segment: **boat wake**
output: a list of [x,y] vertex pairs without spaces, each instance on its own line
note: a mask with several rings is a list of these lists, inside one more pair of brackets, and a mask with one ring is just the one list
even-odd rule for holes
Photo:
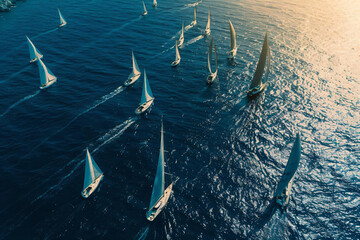
[[200,40],[204,38],[204,35],[199,35],[199,36],[194,38],[190,40],[186,43],[185,42],[184,47],[188,46],[195,43]]
[[146,238],[149,232],[150,226],[150,222],[146,227],[142,228],[137,234],[134,239],[141,240],[147,239]]
[[[93,154],[101,148],[107,144],[111,142],[123,134],[139,117],[130,117],[129,119],[111,129],[102,136],[96,140],[95,144],[89,144],[89,148],[95,149],[90,152]],[[73,164],[76,163],[70,171],[70,172],[61,178],[61,180],[56,184],[52,186],[47,190],[43,193],[34,199],[31,203],[33,203],[45,197],[49,193],[53,190],[58,188],[69,179],[78,168],[83,165],[84,160],[83,157],[85,153],[85,149],[68,163],[64,167],[60,169],[51,176],[54,177],[59,174],[64,175],[63,171]],[[49,181],[50,179],[49,177],[46,181],[42,182],[43,184]],[[80,157],[82,160],[78,161]]]
[[4,83],[12,79],[20,74],[25,71],[29,69],[31,66],[32,65],[28,64],[27,65],[23,67],[23,68],[9,76],[7,79],[0,81],[0,83]]
[[56,29],[52,29],[39,34],[31,38],[34,39],[35,39],[39,37],[50,33],[55,31],[59,29],[60,28],[54,28]]
[[65,129],[74,122],[80,117],[85,114],[94,109],[100,105],[104,103],[110,99],[114,97],[118,94],[125,90],[126,89],[122,86],[120,86],[112,92],[104,96],[99,100],[95,102],[92,106],[87,109],[83,111],[77,115],[72,119],[63,127],[58,130],[53,134],[46,138],[40,143],[32,149],[29,153],[30,154],[37,149],[43,144],[56,135]]
[[202,4],[202,0],[199,1],[194,3],[184,5],[184,6],[189,7],[196,6],[200,4],[201,2]]
[[36,92],[31,95],[29,95],[19,100],[13,104],[9,107],[8,107],[6,111],[3,112],[0,116],[0,118],[7,114],[9,111],[15,107],[23,102],[32,98],[36,96],[40,93],[40,90],[37,90]]

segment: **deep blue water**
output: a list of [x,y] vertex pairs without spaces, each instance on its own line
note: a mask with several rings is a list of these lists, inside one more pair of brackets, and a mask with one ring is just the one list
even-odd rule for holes
[[[198,6],[198,25],[185,31],[185,45],[180,51],[182,61],[175,70],[169,66],[175,57],[174,42],[178,38],[182,20],[188,25],[192,21],[193,1],[159,1],[155,10],[147,0],[148,15],[142,18],[142,1],[49,1],[33,0],[19,3],[8,13],[0,13],[0,119],[1,133],[0,144],[1,220],[0,239],[137,239],[141,236],[151,239],[360,239],[359,99],[360,91],[359,3],[355,0],[286,2],[282,1],[218,0],[201,2]],[[160,144],[160,120],[164,121],[167,171],[179,177],[167,206],[153,223],[148,223],[145,214],[150,198]],[[297,131],[302,134],[302,154],[288,209],[283,213],[270,205],[272,196],[286,164]],[[246,92],[253,74],[266,30],[268,31],[271,54],[271,69],[267,88],[255,101],[247,101]],[[131,70],[131,48],[134,52],[141,70],[146,69],[156,102],[146,114],[136,118],[134,111],[140,100],[143,76],[129,89],[121,87]],[[209,88],[205,83],[207,74],[206,61],[209,38],[199,37],[206,24],[208,7],[212,9],[211,33],[219,52],[219,79]],[[81,197],[86,146],[105,174],[98,190],[88,200]],[[25,35],[29,36],[35,45],[44,55],[43,61],[58,78],[58,82],[44,91],[39,91],[39,79],[37,63],[30,65]],[[230,43],[227,19],[233,21],[239,46],[236,60],[228,63],[226,56]],[[58,29],[58,6],[69,24]]]

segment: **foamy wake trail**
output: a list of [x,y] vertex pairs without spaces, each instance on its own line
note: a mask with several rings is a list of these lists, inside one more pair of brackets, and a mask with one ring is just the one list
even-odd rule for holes
[[134,123],[137,119],[137,117],[130,117],[129,119],[122,123],[116,126],[112,129],[108,131],[108,132],[98,139],[98,142],[102,142],[101,144],[92,151],[92,153],[94,153],[100,149],[100,148],[114,140],[123,134],[124,131]]
[[140,20],[141,18],[142,20],[142,16],[139,16],[139,17],[128,22],[121,25],[120,27],[113,29],[109,32],[104,35],[107,35],[112,34],[114,32],[121,30],[127,26],[131,24]]
[[5,111],[0,115],[0,118],[7,114],[9,111],[15,107],[23,102],[32,98],[36,96],[40,93],[40,90],[37,90],[34,94],[30,95],[27,96],[19,100],[13,104]]
[[195,43],[200,40],[204,38],[204,35],[199,35],[199,36],[194,38],[190,40],[186,43],[185,42],[184,47],[188,46]]
[[184,6],[189,7],[196,6],[201,3],[202,3],[202,0],[198,1],[200,2],[190,3],[192,4],[187,4]]
[[23,72],[29,69],[30,68],[30,64],[24,67],[18,71],[14,73],[6,79],[1,81],[0,82],[0,83],[4,83],[13,78],[17,76]]
[[33,148],[29,154],[33,152],[34,151],[51,138],[59,133],[65,129],[74,122],[80,117],[85,114],[99,106],[123,91],[124,91],[125,88],[122,86],[120,86],[112,92],[104,96],[99,100],[94,103],[91,107],[85,110],[77,115],[71,120],[63,127],[56,131],[56,132],[45,139],[39,144]]
[[35,39],[43,35],[45,35],[55,31],[59,29],[60,28],[54,28],[56,29],[52,29],[39,34],[31,38],[34,39]]
[[148,234],[150,226],[150,224],[148,224],[148,225],[140,230],[135,237],[135,239],[140,240],[145,240]]
[[[93,151],[91,151],[91,155],[97,151],[102,147],[122,135],[125,131],[127,129],[137,120],[137,117],[130,117],[130,118],[110,130],[97,140],[95,144],[91,144],[88,146],[93,148],[93,147],[97,145]],[[61,179],[58,183],[52,186],[47,190],[31,202],[33,203],[40,199],[44,197],[50,192],[55,189],[57,189],[70,178],[73,174],[79,167],[83,165],[85,153],[85,149],[67,164],[62,168],[52,175],[53,177],[60,174],[61,173],[68,167],[72,164],[76,163],[74,167],[64,176]],[[79,158],[83,159],[78,162],[77,162]],[[46,179],[50,181],[50,178]]]

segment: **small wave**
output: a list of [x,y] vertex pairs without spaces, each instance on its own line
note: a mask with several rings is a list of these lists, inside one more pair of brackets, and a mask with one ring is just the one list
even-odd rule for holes
[[36,96],[40,93],[40,90],[37,90],[34,94],[30,95],[29,95],[19,100],[13,104],[9,107],[8,108],[5,112],[0,115],[0,118],[7,114],[9,111],[15,107],[23,102],[32,98]]
[[39,37],[50,33],[55,31],[59,29],[60,28],[54,28],[56,29],[52,29],[39,34],[31,38],[34,39],[35,39]]
[[140,240],[142,240],[146,239],[147,236],[149,231],[150,225],[149,223],[147,226],[141,229],[135,237],[135,239]]
[[199,36],[194,38],[190,40],[186,43],[184,44],[184,48],[185,47],[197,42],[198,41],[204,38],[204,35],[199,35]]
[[30,64],[26,66],[25,66],[21,69],[18,71],[14,73],[6,79],[1,81],[0,82],[0,83],[4,83],[8,81],[17,76],[23,72],[29,69],[30,68]]

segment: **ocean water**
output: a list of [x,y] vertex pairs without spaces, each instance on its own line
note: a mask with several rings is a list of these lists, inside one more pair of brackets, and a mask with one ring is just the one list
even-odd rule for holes
[[[0,132],[0,183],[0,239],[360,239],[360,153],[359,148],[360,62],[360,3],[356,0],[325,1],[245,0],[203,1],[198,4],[198,26],[186,27],[184,47],[180,49],[182,60],[176,69],[169,65],[175,58],[174,42],[179,36],[182,19],[188,25],[192,21],[194,1],[186,0],[181,1],[159,0],[157,8],[151,7],[151,1],[146,1],[148,15],[142,18],[142,1],[115,0],[111,1],[49,1],[33,0],[19,3],[8,13],[0,13]],[[144,218],[150,199],[160,145],[160,120],[164,121],[167,171],[179,178],[166,208],[151,224]],[[302,154],[287,211],[283,212],[272,205],[272,196],[283,171],[297,132],[301,132]],[[268,87],[255,101],[247,100],[246,93],[256,66],[266,30],[269,36],[271,63]],[[141,70],[146,69],[155,100],[150,112],[138,117],[133,114],[141,95],[143,76],[131,87],[126,89],[121,86],[131,71],[131,49],[133,49]],[[105,175],[98,189],[88,200],[81,197],[86,146]],[[218,50],[219,78],[211,87],[206,86],[208,38],[200,36],[206,25],[208,7],[211,7],[211,32]],[[39,91],[38,64],[30,64],[25,34],[44,55],[43,61],[58,78],[58,82],[44,91]],[[239,47],[235,61],[230,62],[225,58],[230,44],[228,18],[233,22]],[[58,6],[69,24],[58,30]]]

